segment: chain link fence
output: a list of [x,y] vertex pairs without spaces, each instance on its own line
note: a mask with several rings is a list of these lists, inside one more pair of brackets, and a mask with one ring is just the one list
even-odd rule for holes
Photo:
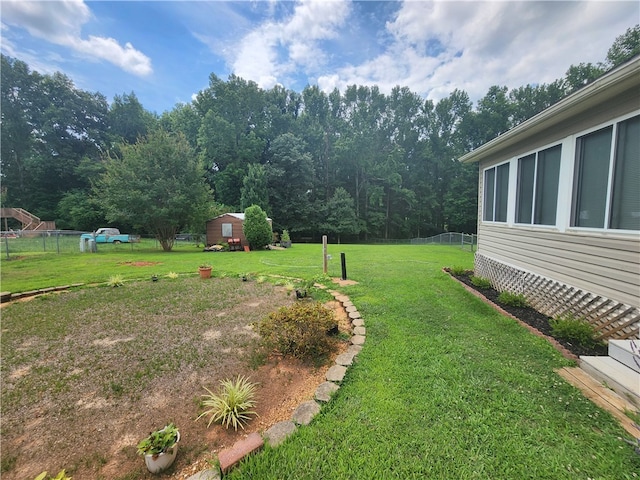
[[[8,259],[13,256],[18,256],[30,253],[72,253],[89,252],[80,236],[91,232],[64,230],[50,230],[46,231],[0,231],[0,257]],[[160,244],[153,236],[141,236],[139,242],[115,244],[111,243],[100,243],[96,244],[97,251],[104,249],[111,251],[128,251],[162,249]],[[186,245],[204,245],[204,235],[198,234],[177,234],[173,246]]]
[[477,249],[477,234],[468,234],[462,233],[448,232],[426,238],[413,238],[410,243],[413,245],[434,244],[459,245],[464,249],[468,249],[473,252]]
[[[0,256],[7,259],[13,256],[30,253],[69,253],[90,252],[82,243],[81,235],[91,232],[64,230],[50,230],[46,231],[0,231]],[[369,239],[366,243],[397,245],[419,245],[430,244],[457,245],[474,252],[477,246],[477,235],[449,232],[426,238],[400,239]],[[96,243],[96,250],[108,249],[112,251],[161,250],[161,245],[153,236],[141,236],[139,242],[115,244]],[[184,233],[176,235],[173,246],[190,245],[205,245],[205,235]]]

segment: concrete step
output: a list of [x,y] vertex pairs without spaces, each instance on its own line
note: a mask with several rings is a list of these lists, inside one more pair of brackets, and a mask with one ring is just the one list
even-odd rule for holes
[[[623,364],[640,374],[640,340],[618,340],[612,339],[609,340],[608,355]],[[634,346],[631,345],[633,341]]]
[[580,359],[580,367],[586,372],[597,380],[601,382],[638,407],[640,407],[640,374],[625,365],[610,357],[606,356],[582,356]]

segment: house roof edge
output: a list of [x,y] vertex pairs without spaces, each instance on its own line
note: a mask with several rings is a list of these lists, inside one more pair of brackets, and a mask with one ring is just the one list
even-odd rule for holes
[[584,112],[593,106],[604,102],[621,92],[635,86],[640,86],[640,55],[637,55],[630,60],[606,73],[601,77],[504,133],[459,158],[459,162],[468,164],[477,162],[490,155],[494,154],[566,119]]

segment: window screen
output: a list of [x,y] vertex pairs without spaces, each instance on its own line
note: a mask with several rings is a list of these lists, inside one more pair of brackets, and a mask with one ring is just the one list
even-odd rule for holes
[[495,215],[494,220],[500,222],[506,222],[507,218],[508,191],[509,175],[509,163],[496,167],[496,174]]
[[611,213],[611,228],[618,229],[640,230],[640,115],[618,124],[614,174],[614,183]]
[[516,223],[532,223],[533,198],[535,173],[535,163],[536,155],[532,154],[518,159],[518,174]]
[[222,236],[225,237],[232,237],[232,224],[230,223],[223,223],[222,226]]
[[561,145],[538,152],[538,157],[536,179],[534,224],[555,225],[556,221],[557,202],[561,154]]
[[488,221],[493,221],[494,217],[494,202],[495,180],[495,168],[492,168],[485,171],[484,188],[483,216],[483,220]]
[[608,183],[612,132],[612,127],[609,127],[579,138],[577,151],[578,159],[578,173],[576,181],[574,215],[574,225],[581,227],[605,228],[605,214]]

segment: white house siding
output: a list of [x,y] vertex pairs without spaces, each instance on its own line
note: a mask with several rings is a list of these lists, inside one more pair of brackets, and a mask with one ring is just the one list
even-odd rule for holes
[[502,226],[485,224],[480,226],[479,235],[478,254],[517,268],[526,272],[531,272],[604,297],[612,299],[632,307],[640,308],[640,242],[637,236],[633,238],[613,235],[597,235],[582,233],[562,233],[550,231],[543,232],[532,228],[511,228]]

